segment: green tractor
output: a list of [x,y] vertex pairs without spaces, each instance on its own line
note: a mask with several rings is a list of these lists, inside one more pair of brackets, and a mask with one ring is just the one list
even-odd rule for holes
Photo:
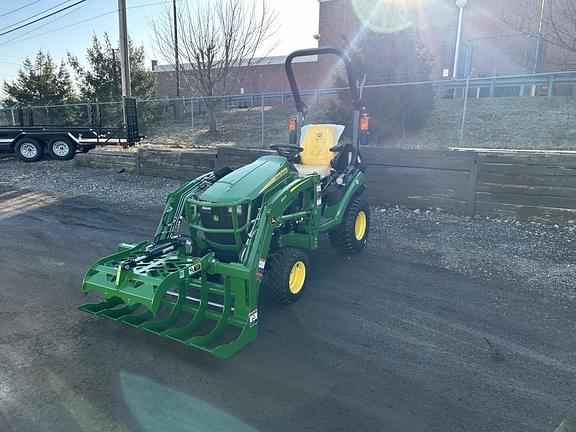
[[[97,261],[86,274],[83,281],[84,294],[99,297],[99,302],[80,305],[81,310],[117,321],[199,348],[219,357],[229,357],[257,337],[259,287],[265,286],[284,304],[293,303],[303,294],[310,274],[308,257],[304,251],[317,248],[319,235],[327,231],[334,248],[345,254],[353,254],[362,250],[366,243],[370,227],[369,205],[361,196],[365,189],[365,166],[359,152],[359,144],[368,140],[368,117],[364,112],[348,55],[338,48],[324,47],[297,51],[287,57],[285,67],[298,115],[289,120],[289,144],[271,146],[278,154],[264,156],[238,169],[223,168],[205,174],[185,184],[167,197],[165,209],[152,243],[145,241],[135,245],[120,244],[117,253]],[[354,111],[352,143],[338,142],[344,126],[326,124],[304,125],[306,107],[301,98],[293,72],[292,62],[295,57],[334,54],[342,59],[346,67]]]

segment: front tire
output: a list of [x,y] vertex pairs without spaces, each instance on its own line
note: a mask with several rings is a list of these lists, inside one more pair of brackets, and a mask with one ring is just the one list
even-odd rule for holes
[[19,159],[25,162],[34,162],[38,161],[43,158],[44,151],[44,147],[41,141],[35,138],[28,137],[24,137],[19,140],[16,144],[14,150]]
[[264,279],[263,283],[270,288],[272,292],[279,302],[283,304],[291,304],[301,297],[305,288],[309,275],[309,262],[305,253],[301,250],[289,247],[284,247],[273,253],[269,258],[266,267]]
[[363,249],[367,241],[370,229],[370,211],[369,206],[366,200],[359,198],[354,198],[349,204],[342,221],[336,228],[329,233],[330,240],[335,249],[344,254],[351,255],[358,253]]
[[73,158],[76,152],[76,145],[73,141],[68,138],[63,137],[59,137],[51,141],[48,147],[48,150],[53,159],[60,160],[69,160]]

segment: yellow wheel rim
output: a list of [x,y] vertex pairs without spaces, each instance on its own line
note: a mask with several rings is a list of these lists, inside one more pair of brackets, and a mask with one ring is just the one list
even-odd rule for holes
[[359,211],[356,217],[354,231],[355,229],[355,237],[358,241],[363,239],[366,232],[367,224],[367,217],[364,211]]
[[297,261],[293,266],[290,273],[289,280],[289,289],[292,294],[298,294],[303,288],[306,276],[306,267],[304,261]]

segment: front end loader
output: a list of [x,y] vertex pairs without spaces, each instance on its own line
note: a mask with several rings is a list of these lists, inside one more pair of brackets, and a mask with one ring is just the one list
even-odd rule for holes
[[[98,302],[79,305],[81,310],[139,328],[222,357],[229,357],[258,336],[258,299],[261,286],[271,291],[281,303],[291,304],[303,294],[310,274],[306,252],[317,248],[319,234],[327,232],[334,247],[344,254],[353,254],[363,249],[368,237],[370,225],[369,205],[361,196],[365,189],[365,165],[360,155],[359,144],[368,141],[368,118],[363,109],[348,55],[338,48],[326,47],[296,51],[287,57],[285,67],[297,110],[297,116],[289,120],[289,144],[271,146],[278,154],[264,156],[249,164],[235,170],[226,167],[205,174],[183,185],[167,197],[165,209],[153,239],[136,244],[120,244],[117,252],[96,262],[85,275],[82,288],[85,295],[99,297]],[[301,98],[293,72],[292,62],[295,57],[325,54],[339,55],[346,67],[354,111],[352,143],[340,143],[343,126],[330,124],[305,124],[306,107]]]

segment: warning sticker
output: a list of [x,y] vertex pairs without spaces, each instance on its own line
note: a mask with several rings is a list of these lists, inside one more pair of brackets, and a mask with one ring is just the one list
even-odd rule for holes
[[258,264],[258,266],[256,272],[256,278],[259,282],[262,280],[265,267],[266,261],[264,258],[260,258]]
[[196,273],[201,270],[201,264],[199,263],[195,263],[197,264],[191,265],[188,269],[189,276],[195,273]]
[[255,274],[256,278],[259,282],[261,282],[263,277],[263,270],[259,269],[257,269]]
[[252,327],[258,323],[258,312],[259,311],[255,310],[249,314],[249,323],[250,327]]

